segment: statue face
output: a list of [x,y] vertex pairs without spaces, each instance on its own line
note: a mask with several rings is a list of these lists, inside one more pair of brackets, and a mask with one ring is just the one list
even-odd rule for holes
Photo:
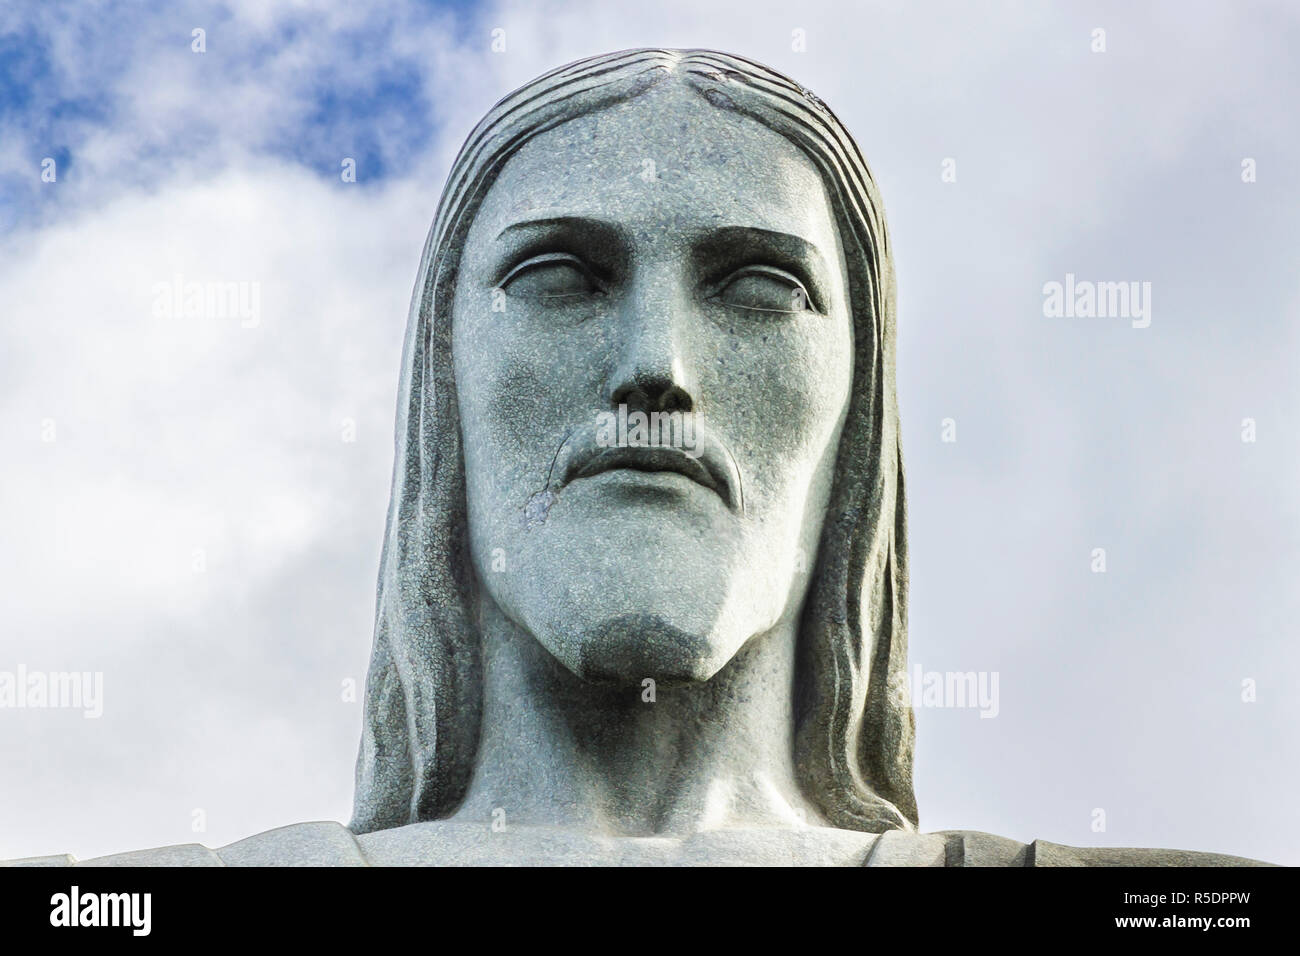
[[626,103],[569,121],[530,140],[506,162],[475,215],[462,255],[453,305],[453,354],[460,409],[472,558],[481,585],[503,611],[576,675],[586,680],[630,683],[707,681],[751,639],[798,615],[815,554],[852,382],[853,343],[844,258],[830,201],[815,166],[791,142],[754,120],[714,107],[695,93],[668,82]]

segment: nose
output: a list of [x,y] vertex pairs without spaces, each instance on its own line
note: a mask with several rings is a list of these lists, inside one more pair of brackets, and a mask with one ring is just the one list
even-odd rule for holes
[[607,393],[613,409],[625,404],[631,410],[670,412],[692,412],[695,406],[694,387],[688,372],[690,365],[683,342],[686,307],[675,293],[677,285],[670,275],[658,274],[645,276],[631,291],[620,314],[616,360],[608,381]]

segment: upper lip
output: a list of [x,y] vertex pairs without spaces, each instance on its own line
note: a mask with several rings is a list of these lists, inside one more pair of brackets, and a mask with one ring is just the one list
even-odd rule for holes
[[719,451],[715,442],[704,441],[697,457],[692,457],[680,448],[669,446],[640,447],[636,446],[616,447],[586,446],[574,454],[563,471],[562,483],[567,485],[570,481],[617,469],[630,469],[651,472],[667,471],[681,474],[718,494],[729,507],[737,507],[739,494],[739,477],[732,472],[734,465]]

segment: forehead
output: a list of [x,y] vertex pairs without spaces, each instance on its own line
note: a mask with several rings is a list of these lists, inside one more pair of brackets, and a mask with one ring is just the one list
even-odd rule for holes
[[629,101],[569,120],[529,140],[506,162],[476,215],[471,234],[493,236],[512,223],[536,217],[540,213],[588,216],[661,229],[666,225],[706,228],[740,225],[798,234],[819,245],[838,245],[832,209],[817,168],[793,143],[756,120],[713,106],[693,90],[666,83]]

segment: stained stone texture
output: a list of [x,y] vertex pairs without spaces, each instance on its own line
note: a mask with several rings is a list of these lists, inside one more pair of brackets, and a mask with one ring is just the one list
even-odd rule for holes
[[83,860],[42,856],[11,865],[798,865],[891,866],[1246,865],[1244,858],[1172,850],[1084,849],[963,831],[921,834],[912,780],[914,718],[907,692],[907,549],[900,425],[895,390],[896,290],[881,196],[856,144],[828,107],[794,81],[745,59],[711,51],[635,50],[584,60],[546,74],[498,103],[470,135],[452,167],[419,266],[401,363],[392,494],[385,537],[352,822],[287,825],[215,850],[191,844]]
[[[409,319],[399,394],[396,459],[352,826],[360,834],[440,819],[477,825],[504,813],[511,822],[610,837],[718,830],[779,831],[805,821],[859,834],[917,826],[912,780],[913,715],[906,697],[906,556],[900,440],[894,385],[894,278],[882,203],[855,143],[827,107],[797,84],[755,63],[711,51],[637,50],[581,61],[542,77],[498,103],[471,134],[452,168],[424,251]],[[607,425],[637,416],[661,423],[657,435]]]

